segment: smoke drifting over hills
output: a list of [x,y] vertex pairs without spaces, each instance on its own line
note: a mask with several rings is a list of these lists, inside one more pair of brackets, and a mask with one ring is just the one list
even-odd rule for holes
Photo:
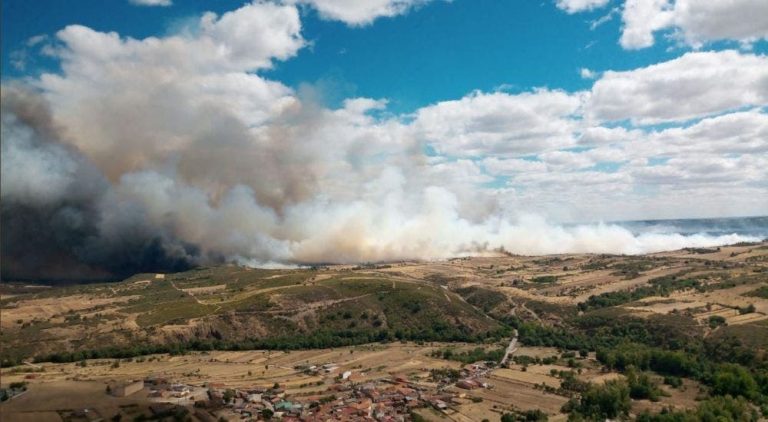
[[[624,72],[605,72],[590,91],[572,93],[543,88],[517,94],[473,92],[460,99],[427,105],[404,117],[388,114],[385,100],[352,97],[333,110],[315,101],[311,88],[297,90],[259,75],[277,60],[288,60],[305,46],[297,6],[257,1],[220,16],[209,13],[178,33],[138,40],[75,25],[64,27],[48,45],[35,45],[60,62],[60,71],[2,85],[2,278],[97,279],[123,276],[142,271],[167,271],[220,262],[299,264],[445,258],[499,248],[522,254],[584,252],[636,254],[692,246],[710,246],[757,238],[735,235],[636,233],[617,225],[564,226],[550,223],[539,215],[568,216],[572,208],[577,220],[647,215],[641,211],[665,209],[670,216],[686,215],[693,208],[714,216],[768,209],[765,199],[768,162],[768,115],[760,106],[768,101],[768,57],[732,51],[693,52],[660,65]],[[669,128],[656,131],[602,124],[616,120],[667,124]],[[709,72],[687,72],[692,62]],[[641,103],[624,98],[627,88]],[[669,104],[687,104],[686,110],[674,110]],[[669,87],[687,86],[681,95]]]
[[[583,252],[640,253],[691,246],[708,246],[746,239],[740,236],[693,236],[650,234],[636,236],[620,226],[606,225],[564,227],[551,225],[536,216],[523,216],[514,225],[492,210],[480,219],[463,218],[458,195],[443,187],[408,182],[403,170],[415,175],[427,170],[422,158],[405,147],[397,158],[402,167],[383,166],[380,173],[367,180],[353,170],[347,174],[362,179],[354,181],[339,175],[353,196],[344,200],[332,199],[350,195],[322,190],[317,170],[326,165],[302,148],[280,149],[273,145],[260,146],[251,163],[237,156],[238,148],[233,148],[229,157],[222,152],[210,160],[181,153],[172,167],[125,172],[112,181],[76,147],[62,141],[61,129],[53,122],[46,100],[27,89],[5,86],[2,92],[2,230],[3,278],[92,279],[122,276],[142,271],[173,271],[200,264],[233,261],[247,264],[341,262],[444,258],[502,247],[511,252],[529,254]],[[228,161],[254,167],[240,170],[248,184],[229,184],[226,178],[234,176]],[[246,136],[229,129],[220,134],[231,139]],[[178,168],[196,169],[192,182]],[[349,159],[365,159],[362,151]],[[219,179],[217,166],[223,166]]]

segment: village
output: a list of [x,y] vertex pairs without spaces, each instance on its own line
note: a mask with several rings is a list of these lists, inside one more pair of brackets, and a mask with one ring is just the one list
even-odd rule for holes
[[[160,354],[130,359],[93,359],[86,362],[28,364],[2,371],[4,380],[28,386],[29,391],[3,402],[0,408],[13,421],[32,420],[74,422],[149,420],[222,421],[286,420],[291,421],[347,421],[354,420],[405,421],[416,420],[495,421],[507,413],[520,414],[541,409],[553,420],[559,420],[560,409],[570,396],[559,390],[560,378],[550,373],[570,370],[556,348],[518,346],[514,336],[505,350],[502,343],[487,344],[484,348],[474,344],[431,343],[427,344],[405,343],[377,344],[304,351],[223,351],[195,352],[179,355]],[[581,378],[588,379],[605,376],[590,358],[579,360]],[[473,355],[481,356],[474,360],[466,358]]]
[[458,370],[424,370],[426,377],[417,379],[403,375],[393,375],[376,379],[364,379],[363,375],[348,370],[340,372],[338,365],[331,363],[298,366],[294,369],[306,375],[326,375],[332,380],[331,384],[320,383],[326,390],[307,395],[289,395],[284,387],[277,383],[270,387],[232,387],[216,382],[206,382],[201,385],[184,384],[165,377],[148,376],[144,379],[108,384],[105,393],[117,397],[126,397],[143,391],[151,402],[149,409],[153,417],[159,418],[192,413],[199,421],[238,420],[261,420],[278,419],[286,421],[322,421],[331,420],[346,421],[357,420],[402,421],[412,419],[412,410],[422,408],[430,408],[447,415],[457,412],[455,407],[472,401],[468,394],[469,390],[494,388],[483,377],[498,363],[489,361],[473,363]]

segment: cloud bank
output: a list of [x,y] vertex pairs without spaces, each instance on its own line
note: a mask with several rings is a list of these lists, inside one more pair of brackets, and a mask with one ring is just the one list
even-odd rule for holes
[[[734,235],[635,234],[615,224],[557,225],[554,221],[690,216],[695,208],[714,215],[759,214],[768,209],[768,117],[768,68],[765,56],[736,51],[694,52],[664,63],[628,71],[600,71],[590,89],[578,92],[541,88],[517,93],[476,91],[458,99],[431,104],[406,115],[388,113],[386,99],[348,98],[339,108],[329,108],[260,72],[294,56],[306,45],[296,4],[255,2],[221,15],[204,14],[193,28],[167,36],[134,39],[75,25],[60,30],[50,47],[62,71],[2,86],[2,238],[3,278],[102,278],[221,262],[300,264],[444,258],[498,248],[521,254],[587,252],[635,254],[691,246],[707,246],[753,239]],[[386,8],[365,16],[387,16]]]
[[673,38],[687,45],[699,48],[708,43],[720,40],[732,40],[742,43],[751,43],[761,39],[768,39],[768,3],[760,0],[733,0],[727,1],[715,0],[626,0],[622,16],[624,27],[619,43],[626,49],[635,49],[649,47],[654,44],[654,33],[661,30],[671,29]]
[[[768,40],[768,2],[759,0],[623,0],[621,9],[622,27],[619,43],[622,47],[630,50],[646,48],[655,45],[657,32],[666,32],[667,37],[683,45],[699,48],[717,41],[734,41],[746,46],[760,40]],[[609,4],[609,0],[556,0],[556,7],[570,14],[599,9]],[[592,30],[615,12],[611,11],[608,15],[593,23]]]

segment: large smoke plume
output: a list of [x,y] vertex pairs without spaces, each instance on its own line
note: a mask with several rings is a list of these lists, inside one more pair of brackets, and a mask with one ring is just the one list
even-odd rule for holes
[[[690,246],[707,246],[743,240],[740,236],[719,237],[648,234],[637,236],[617,225],[554,226],[535,216],[519,216],[514,224],[490,207],[485,207],[482,219],[463,216],[457,194],[444,187],[422,184],[430,178],[418,173],[428,171],[421,156],[406,145],[396,149],[395,166],[388,162],[367,178],[372,165],[363,168],[329,169],[322,152],[291,145],[292,136],[308,136],[312,130],[321,130],[312,116],[302,117],[301,135],[273,134],[274,140],[249,156],[245,133],[231,128],[216,134],[234,143],[207,160],[196,151],[185,151],[163,167],[122,173],[113,181],[75,146],[63,141],[62,129],[55,125],[45,99],[28,89],[4,85],[2,93],[2,250],[3,278],[100,279],[123,276],[142,271],[173,271],[200,264],[233,261],[249,264],[280,263],[356,262],[408,259],[437,259],[498,248],[517,253],[532,254],[583,252],[640,253]],[[361,146],[352,146],[347,158],[351,161],[367,159]],[[230,182],[240,162],[243,183]],[[187,166],[198,173],[188,180],[180,169]]]
[[[408,118],[387,115],[385,102],[363,98],[347,99],[340,108],[327,109],[311,86],[295,90],[260,76],[258,72],[292,56],[306,44],[300,33],[299,13],[294,6],[257,1],[220,16],[205,14],[195,26],[165,37],[136,40],[75,25],[62,29],[45,49],[60,61],[61,71],[2,86],[2,275],[4,279],[107,279],[144,271],[171,271],[199,265],[233,261],[251,265],[438,259],[500,248],[519,254],[586,252],[635,254],[693,246],[708,246],[753,239],[734,235],[635,234],[619,225],[564,226],[547,223],[537,202],[510,202],[511,188],[478,189],[495,180],[476,165],[478,151],[487,151],[487,167],[516,172],[539,171],[529,181],[532,187],[575,176],[541,172],[544,163],[517,159],[495,160],[494,153],[509,158],[545,151],[554,170],[566,167],[575,154],[557,150],[575,145],[574,133],[589,120],[576,117],[587,95],[542,89],[519,95],[470,95],[463,100],[424,108]],[[626,175],[590,172],[591,179],[577,175],[595,197],[614,195],[615,185],[631,191]],[[587,160],[610,160],[622,151],[609,148]],[[738,163],[759,169],[764,162],[748,156]],[[677,177],[674,170],[644,175],[649,178]],[[730,166],[722,179],[712,178],[711,183],[732,183]],[[762,122],[762,112],[741,113]],[[759,180],[762,173],[756,169],[750,177]],[[700,171],[709,175],[715,164]]]
[[112,185],[94,165],[73,147],[60,142],[46,103],[41,97],[15,87],[4,87],[2,94],[2,233],[2,264],[3,278],[84,279],[108,278],[141,269],[159,268],[172,270],[186,268],[199,257],[195,247],[180,240],[143,220],[141,205],[119,197]]

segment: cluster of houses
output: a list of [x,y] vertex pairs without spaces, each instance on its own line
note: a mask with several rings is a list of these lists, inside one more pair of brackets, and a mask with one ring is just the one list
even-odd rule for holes
[[449,387],[454,386],[466,390],[471,390],[479,388],[493,388],[492,385],[482,380],[482,378],[485,378],[495,365],[490,366],[485,362],[477,362],[464,367],[454,375],[455,378],[445,375],[434,380],[439,384],[439,390],[444,390]]
[[400,421],[407,420],[410,412],[413,408],[428,405],[423,392],[395,379],[387,379],[374,382],[354,383],[342,378],[345,373],[334,384],[329,386],[323,393],[289,398],[282,387],[276,385],[271,388],[228,389],[216,384],[208,384],[208,400],[195,402],[195,407],[206,410],[215,415],[227,419],[254,420],[270,418],[280,419],[284,421],[324,421],[328,420],[345,421],[361,420]]
[[403,376],[392,376],[375,380],[368,380],[350,371],[339,372],[339,366],[334,364],[300,366],[295,369],[306,374],[324,375],[338,373],[328,385],[322,381],[323,391],[315,391],[289,397],[283,387],[277,384],[268,388],[262,387],[232,388],[221,383],[209,382],[201,386],[183,384],[161,377],[153,377],[121,384],[110,384],[108,391],[113,395],[123,397],[145,389],[157,409],[150,409],[158,414],[169,411],[161,406],[183,406],[191,409],[197,419],[202,421],[279,419],[285,421],[351,421],[355,420],[398,421],[411,420],[410,414],[415,408],[430,407],[450,414],[455,407],[466,402],[467,390],[492,387],[480,379],[491,369],[481,362],[462,368],[458,378],[437,379],[432,382],[413,381]]

